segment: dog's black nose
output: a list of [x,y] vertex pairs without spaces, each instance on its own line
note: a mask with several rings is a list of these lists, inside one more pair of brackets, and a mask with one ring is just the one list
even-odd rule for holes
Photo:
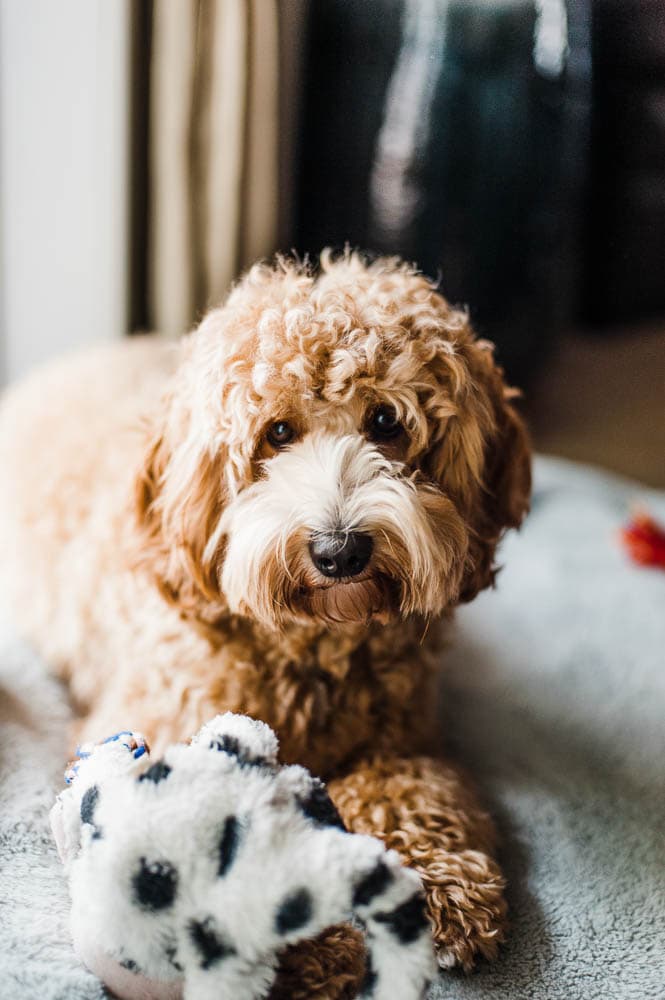
[[359,532],[343,532],[339,531],[315,535],[310,542],[309,549],[313,563],[322,575],[332,578],[352,577],[359,574],[368,564],[373,548],[373,541],[370,535]]

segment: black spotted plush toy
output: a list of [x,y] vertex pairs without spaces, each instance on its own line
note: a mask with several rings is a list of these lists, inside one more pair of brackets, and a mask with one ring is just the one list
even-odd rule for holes
[[436,967],[419,876],[374,838],[347,833],[322,783],[299,766],[279,766],[275,733],[263,723],[227,712],[202,728],[189,745],[172,745],[161,760],[151,763],[145,742],[137,733],[121,733],[100,744],[83,746],[50,815],[56,843],[70,880],[72,937],[80,958],[120,998],[148,1000],[256,1000],[267,996],[276,974],[278,952],[286,945],[313,936],[333,924],[357,917],[366,929],[369,971],[365,995],[380,1000],[415,1000],[424,996]]

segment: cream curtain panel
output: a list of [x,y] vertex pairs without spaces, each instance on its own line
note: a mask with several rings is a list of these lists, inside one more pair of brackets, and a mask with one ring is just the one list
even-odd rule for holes
[[306,0],[153,0],[150,82],[148,279],[148,312],[151,328],[174,336],[189,328],[209,305],[221,300],[234,278],[256,258],[269,255],[282,246],[287,248],[300,75],[300,45]]

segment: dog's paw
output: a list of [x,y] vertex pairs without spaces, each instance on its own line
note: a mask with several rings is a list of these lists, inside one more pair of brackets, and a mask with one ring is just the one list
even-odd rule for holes
[[497,957],[500,946],[505,939],[507,924],[507,907],[504,895],[505,881],[497,864],[483,852],[470,850],[453,853],[435,849],[426,859],[419,858],[416,866],[424,884],[439,966],[446,969],[459,965],[467,971],[481,958],[492,961]]
[[345,924],[328,928],[315,938],[298,942],[281,952],[277,976],[268,1000],[352,1000],[357,997],[366,973],[366,954],[365,943],[359,930]]

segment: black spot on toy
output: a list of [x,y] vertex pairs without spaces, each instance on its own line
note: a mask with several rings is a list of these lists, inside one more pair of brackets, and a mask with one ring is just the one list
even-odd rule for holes
[[223,830],[219,845],[219,854],[218,875],[221,876],[225,875],[231,866],[235,858],[239,844],[240,834],[240,826],[235,816],[228,816],[225,821]]
[[142,856],[139,866],[132,879],[135,900],[139,906],[148,910],[157,911],[167,908],[173,904],[176,895],[178,879],[176,869],[167,861],[149,861]]
[[123,968],[135,974],[139,974],[141,970],[139,966],[135,961],[130,958],[127,958],[120,960],[119,964]]
[[229,735],[225,735],[221,737],[211,740],[209,745],[210,749],[226,753],[232,756],[240,757],[241,753],[241,747],[237,738]]
[[383,861],[379,861],[373,870],[359,881],[355,887],[353,895],[353,906],[364,906],[369,904],[375,897],[383,892],[390,885],[393,880],[393,876],[389,868]]
[[91,785],[85,792],[82,797],[80,805],[80,816],[82,823],[94,825],[94,812],[99,799],[99,789],[97,785]]
[[188,926],[189,935],[201,958],[201,968],[205,970],[230,955],[236,954],[235,948],[221,937],[214,929],[214,920],[209,917],[202,921],[191,920]]
[[237,739],[237,737],[226,734],[218,738],[211,740],[209,745],[210,749],[226,753],[236,758],[240,764],[252,767],[261,767],[268,766],[265,757],[259,756],[253,756],[249,749]]
[[305,925],[310,920],[313,910],[312,898],[308,890],[301,888],[285,898],[278,909],[275,920],[275,926],[278,934],[285,934],[297,930]]
[[321,779],[314,778],[308,798],[299,800],[299,805],[306,816],[321,825],[337,827],[343,830],[347,830],[337,809],[331,799]]
[[138,778],[139,782],[149,781],[156,784],[166,779],[173,769],[161,759],[153,764],[142,774]]
[[175,945],[170,945],[165,948],[165,954],[171,966],[179,972],[184,972],[184,966],[177,961],[177,949]]
[[386,924],[389,929],[402,944],[408,944],[417,939],[419,935],[430,927],[425,908],[425,899],[422,893],[416,893],[412,897],[392,911],[375,914],[374,919],[378,922]]

